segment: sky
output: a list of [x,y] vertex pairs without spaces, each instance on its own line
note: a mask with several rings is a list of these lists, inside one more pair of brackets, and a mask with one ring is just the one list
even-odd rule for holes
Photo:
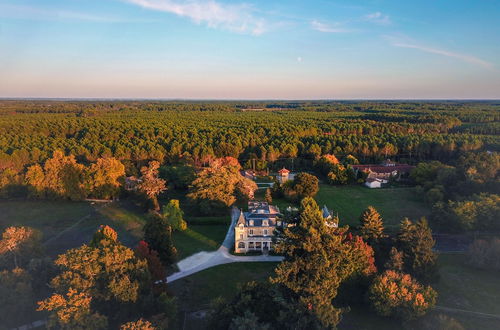
[[309,1],[245,0],[0,0],[0,98],[138,98],[171,99],[474,99],[500,99],[500,0],[429,0],[409,1],[369,0]]

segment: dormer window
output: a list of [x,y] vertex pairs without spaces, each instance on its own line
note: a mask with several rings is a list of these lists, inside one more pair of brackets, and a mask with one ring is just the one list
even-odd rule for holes
[[263,220],[263,224],[261,225],[265,226],[269,226],[268,221],[269,220]]
[[250,220],[249,223],[250,226],[254,226],[254,221],[252,220]]

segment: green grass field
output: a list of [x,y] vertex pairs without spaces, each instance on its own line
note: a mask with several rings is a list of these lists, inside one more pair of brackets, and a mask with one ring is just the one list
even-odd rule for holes
[[[0,231],[11,225],[24,226],[29,226],[40,230],[43,234],[46,252],[53,257],[67,250],[89,242],[95,232],[101,224],[110,226],[116,230],[122,243],[133,248],[143,236],[142,228],[147,220],[147,215],[127,201],[107,204],[93,204],[86,202],[43,201],[0,201]],[[178,258],[181,259],[200,251],[207,251],[216,250],[224,239],[230,220],[229,216],[222,217],[190,217],[186,219],[193,222],[185,232],[174,232],[173,237],[175,245],[178,251]]]
[[92,204],[85,202],[43,201],[0,201],[0,231],[11,225],[22,226],[29,226],[40,230],[43,234],[43,241],[47,254],[54,257],[70,248],[77,247],[90,241],[95,231],[102,225],[108,225],[116,230],[122,243],[132,247],[142,238],[142,228],[145,218],[130,206],[117,203],[107,204]]
[[315,198],[321,208],[324,205],[338,213],[342,225],[346,224],[354,228],[359,225],[359,217],[365,208],[370,205],[375,207],[382,216],[385,224],[387,228],[397,226],[404,216],[416,220],[423,216],[429,215],[430,211],[426,204],[420,201],[413,188],[394,188],[372,189],[362,186],[333,186],[321,184],[320,189]]
[[228,227],[225,225],[191,225],[186,231],[173,233],[174,244],[178,251],[178,258],[179,260],[201,251],[212,251],[218,249],[224,239]]

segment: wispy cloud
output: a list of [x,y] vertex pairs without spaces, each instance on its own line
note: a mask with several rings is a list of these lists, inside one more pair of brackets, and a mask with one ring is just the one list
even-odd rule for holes
[[190,19],[197,24],[205,24],[212,28],[220,28],[241,33],[249,33],[255,35],[259,35],[263,33],[267,30],[265,21],[260,18],[256,18],[254,14],[254,10],[251,6],[244,4],[225,4],[212,0],[202,1],[204,0],[138,0],[122,0],[140,6],[147,9],[171,13],[181,17],[185,17]]
[[469,63],[478,65],[482,66],[486,68],[492,68],[493,64],[474,56],[452,52],[446,50],[428,47],[410,43],[400,42],[393,42],[392,45],[396,47],[415,49],[420,51],[444,56],[458,59]]
[[364,16],[364,20],[380,25],[388,25],[392,24],[392,22],[389,16],[381,13],[382,12],[373,12],[375,13],[371,13]]
[[314,20],[310,23],[312,29],[318,31],[326,33],[342,33],[351,32],[351,30],[342,27],[340,23],[324,23]]
[[106,23],[137,22],[139,21],[135,19],[122,18],[109,16],[97,15],[89,13],[65,10],[44,8],[32,6],[16,5],[0,5],[0,17],[23,19],[50,20],[84,21]]

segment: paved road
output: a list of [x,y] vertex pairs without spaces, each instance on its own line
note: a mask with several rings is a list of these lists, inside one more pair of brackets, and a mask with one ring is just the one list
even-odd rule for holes
[[233,207],[231,211],[231,223],[225,238],[221,246],[217,251],[209,252],[199,252],[178,262],[177,265],[180,271],[167,277],[167,283],[170,283],[181,278],[185,277],[206,269],[219,265],[237,262],[279,262],[283,260],[283,257],[279,256],[269,256],[265,255],[255,256],[237,256],[230,254],[230,250],[234,243],[234,228],[239,215],[239,211],[237,208]]

